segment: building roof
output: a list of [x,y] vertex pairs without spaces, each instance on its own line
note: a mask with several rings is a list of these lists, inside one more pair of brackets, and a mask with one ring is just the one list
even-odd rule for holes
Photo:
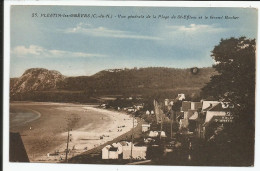
[[127,146],[131,145],[131,142],[123,141],[118,142],[123,146]]
[[218,119],[216,120],[222,119],[223,116],[213,116],[209,121],[204,123],[204,126],[208,126],[213,122],[217,122],[214,120]]
[[182,104],[182,109],[181,107],[182,111],[186,111],[185,112],[189,110],[190,108],[191,110],[191,102],[189,101],[183,101]]
[[202,110],[208,110],[212,107],[220,103],[221,102],[215,101],[203,101],[202,104]]
[[103,149],[107,149],[107,150],[111,148],[113,146],[110,145],[105,146]]
[[176,114],[176,118],[179,118],[177,119],[182,118],[184,117],[184,113],[182,112],[177,112]]
[[226,111],[230,110],[227,103],[220,103],[210,108],[209,111]]
[[142,124],[142,127],[150,127],[150,124]]
[[109,151],[117,151],[118,149],[118,147],[113,147],[109,148]]
[[122,144],[118,142],[119,143],[113,143],[112,146],[114,147],[118,147],[116,148],[121,147],[122,147]]
[[[133,154],[135,152],[142,151],[146,151],[147,149],[147,147],[145,146],[133,146],[132,151],[133,149]],[[131,146],[123,146],[123,151],[128,150],[132,149],[131,148]]]
[[197,110],[193,110],[189,109],[188,111],[187,118],[189,119],[193,114],[197,112]]
[[196,112],[188,119],[191,120],[196,120],[198,117],[198,112]]
[[205,123],[210,122],[213,117],[216,116],[225,116],[226,114],[226,112],[224,111],[207,111],[206,116]]

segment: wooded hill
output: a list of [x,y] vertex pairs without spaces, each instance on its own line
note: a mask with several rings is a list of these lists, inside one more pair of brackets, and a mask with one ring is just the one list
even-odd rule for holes
[[123,69],[103,70],[91,76],[65,77],[56,71],[51,71],[40,68],[35,68],[24,71],[26,72],[19,78],[11,78],[10,83],[10,92],[11,100],[22,100],[45,101],[80,102],[94,102],[93,97],[112,95],[133,96],[137,95],[146,96],[172,96],[178,93],[184,93],[190,95],[198,94],[200,90],[205,84],[209,82],[211,76],[217,73],[211,68],[200,68],[198,74],[192,74],[190,69],[181,69],[158,67],[148,67],[150,68],[130,69]]

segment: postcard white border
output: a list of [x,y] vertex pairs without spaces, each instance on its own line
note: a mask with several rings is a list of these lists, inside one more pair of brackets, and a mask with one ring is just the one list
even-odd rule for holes
[[[157,7],[226,7],[251,7],[259,9],[260,3],[256,2],[238,2],[226,1],[222,2],[212,1],[205,2],[205,1],[196,2],[192,1],[123,1],[56,1],[19,1],[9,0],[4,2],[4,86],[3,109],[4,107],[3,116],[3,141],[3,170],[7,171],[14,170],[21,170],[25,169],[31,171],[61,170],[66,171],[70,171],[75,169],[80,170],[111,170],[118,171],[143,170],[147,170],[151,171],[159,169],[163,169],[166,171],[175,169],[178,170],[195,170],[201,171],[210,169],[212,171],[221,169],[236,170],[260,170],[260,149],[258,145],[260,144],[259,137],[260,139],[259,112],[260,112],[259,107],[260,106],[259,101],[260,94],[258,90],[259,88],[259,70],[260,64],[258,59],[257,61],[257,75],[256,82],[257,80],[256,95],[256,124],[255,131],[256,129],[255,140],[255,166],[247,168],[248,167],[204,167],[170,166],[137,166],[115,165],[98,165],[76,164],[51,164],[43,163],[45,164],[29,163],[10,163],[9,160],[9,82],[10,60],[10,5],[62,5],[71,6],[69,5],[78,6],[134,6]],[[257,53],[259,49],[259,45],[257,41]],[[260,40],[259,32],[257,40]],[[259,14],[258,10],[258,24],[259,22]],[[258,28],[259,31],[259,25]]]

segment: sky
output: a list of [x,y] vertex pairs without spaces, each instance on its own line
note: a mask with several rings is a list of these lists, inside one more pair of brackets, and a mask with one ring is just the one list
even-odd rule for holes
[[[221,39],[244,36],[248,38],[257,38],[257,9],[247,8],[200,8],[154,7],[105,7],[61,6],[11,6],[11,22],[10,77],[20,77],[26,69],[33,68],[44,68],[61,72],[64,76],[75,76],[92,75],[104,69],[144,67],[164,67],[179,68],[202,67],[210,67],[215,62],[211,56],[211,52]],[[70,17],[70,14],[78,14],[82,17]],[[236,19],[225,19],[225,16],[233,17],[239,17]],[[58,17],[54,17],[55,14],[62,14]],[[132,18],[137,16],[145,18]],[[190,18],[184,18],[184,16],[190,16]],[[52,17],[47,17],[47,15],[52,15]],[[215,17],[222,17],[221,19]]]

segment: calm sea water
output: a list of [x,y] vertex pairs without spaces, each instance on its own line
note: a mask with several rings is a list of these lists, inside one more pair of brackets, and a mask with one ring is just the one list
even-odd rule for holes
[[37,112],[32,110],[21,110],[23,111],[17,110],[14,110],[10,111],[10,128],[12,128],[22,126],[25,124],[37,119],[40,117],[40,113]]

